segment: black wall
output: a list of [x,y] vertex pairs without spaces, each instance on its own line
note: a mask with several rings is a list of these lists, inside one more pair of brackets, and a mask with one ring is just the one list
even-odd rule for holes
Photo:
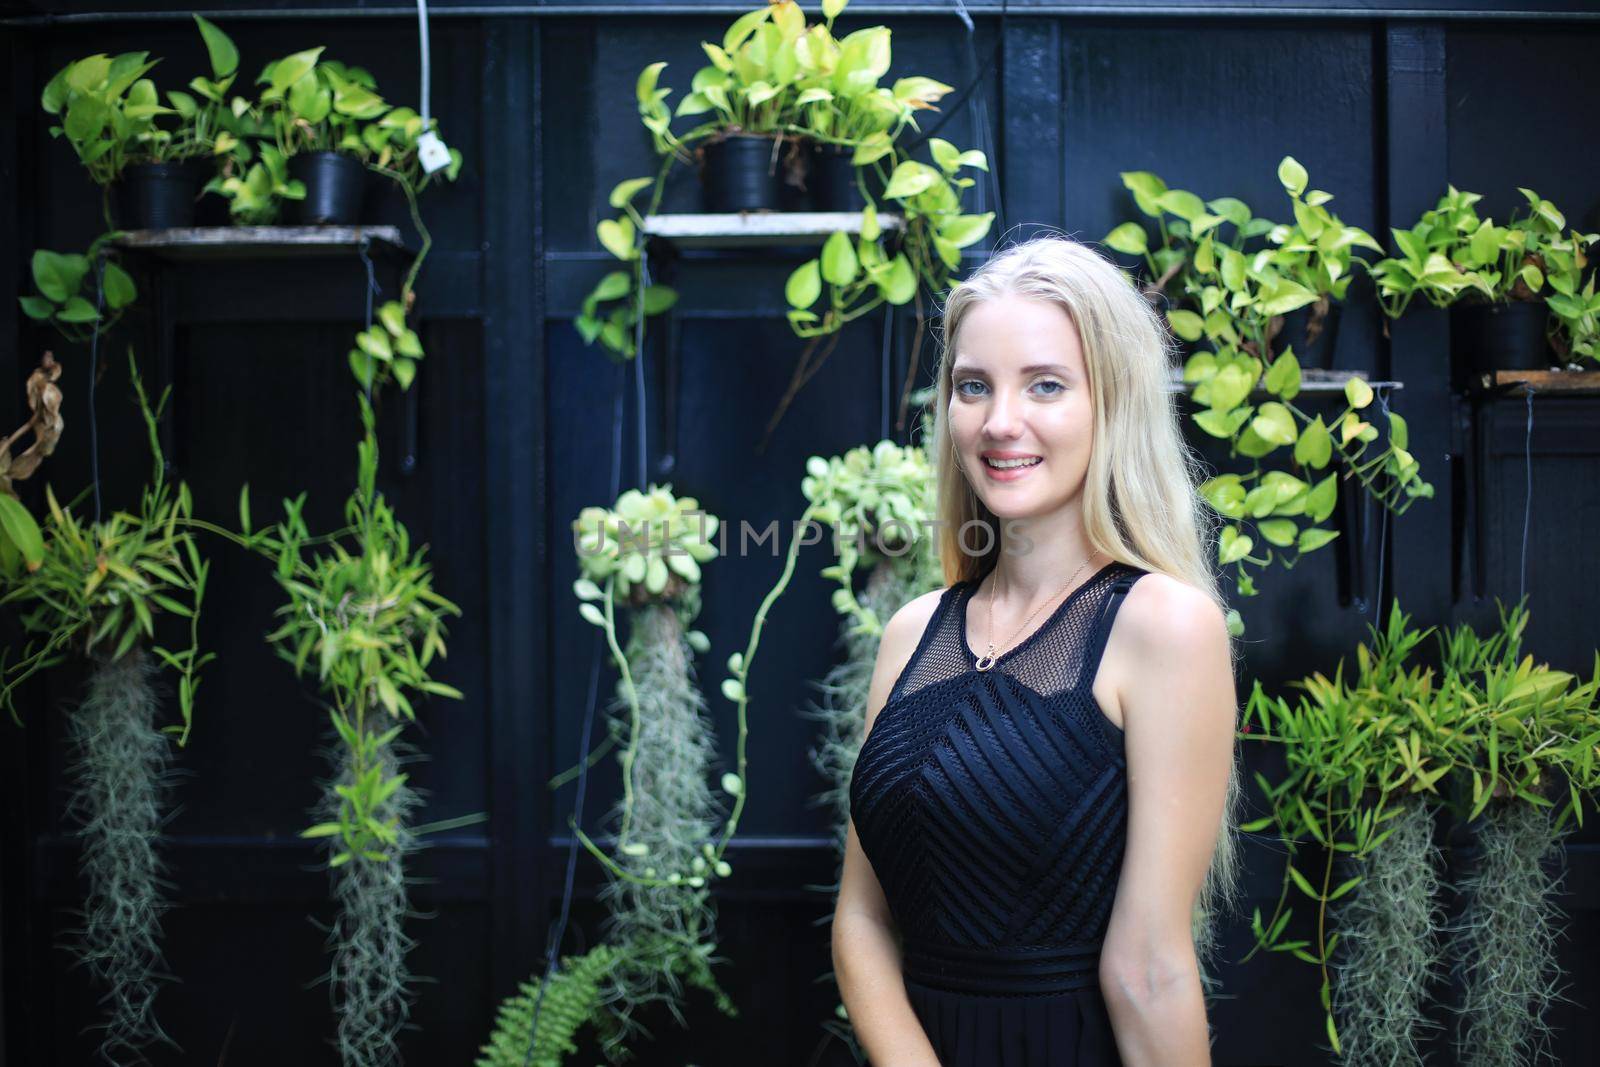
[[[415,730],[428,822],[483,813],[487,821],[435,835],[417,861],[414,970],[422,976],[408,1063],[469,1063],[501,997],[536,968],[561,892],[574,790],[543,785],[575,761],[599,643],[574,609],[569,523],[581,507],[610,499],[613,399],[622,394],[621,483],[638,482],[634,371],[583,345],[570,319],[610,260],[593,236],[611,185],[657,165],[632,103],[638,69],[662,58],[678,94],[739,6],[435,4],[432,107],[467,162],[459,182],[428,191],[423,207],[436,243],[419,291],[428,355],[412,398],[382,397],[383,488],[435,563],[438,587],[462,606],[440,675],[467,699],[424,704]],[[1237,195],[1265,214],[1282,214],[1276,161],[1294,154],[1345,219],[1381,235],[1433,204],[1448,182],[1480,192],[1499,217],[1535,187],[1585,229],[1600,228],[1595,59],[1600,27],[1588,3],[1177,4],[971,4],[975,36],[942,4],[852,9],[842,29],[885,20],[894,28],[895,77],[915,71],[964,87],[999,47],[980,84],[1000,184],[975,189],[1015,238],[1042,224],[1094,241],[1135,211],[1116,174],[1144,168],[1205,196]],[[1405,384],[1393,397],[1436,495],[1397,519],[1356,508],[1334,549],[1261,577],[1262,596],[1237,602],[1248,626],[1241,692],[1333,668],[1393,596],[1422,623],[1495,622],[1494,596],[1516,599],[1523,570],[1524,462],[1533,472],[1525,570],[1533,617],[1526,647],[1558,666],[1587,673],[1597,641],[1600,565],[1587,547],[1600,517],[1595,399],[1537,397],[1531,438],[1522,396],[1473,405],[1448,390],[1448,317],[1419,311],[1384,333],[1360,287],[1340,330],[1337,364]],[[322,944],[327,878],[297,835],[325,768],[326,714],[262,641],[278,598],[257,562],[216,542],[203,641],[220,658],[206,671],[165,847],[178,906],[164,922],[174,983],[157,1004],[183,1053],[156,1053],[159,1063],[332,1063]],[[268,261],[141,272],[139,308],[102,352],[97,414],[106,507],[133,506],[148,465],[124,367],[130,342],[153,380],[172,384],[171,460],[205,516],[232,523],[239,484],[250,482],[258,522],[273,517],[277,499],[307,489],[314,523],[332,524],[353,482],[357,413],[344,353],[363,316],[364,267],[354,257],[326,262]],[[760,527],[798,515],[803,462],[882,437],[912,344],[906,315],[896,317],[886,358],[881,316],[858,323],[790,410],[763,454],[755,446],[800,351],[781,314],[790,253],[704,251],[670,265],[683,303],[649,339],[643,369],[649,479],[669,482],[727,521]],[[734,1021],[693,999],[690,1033],[661,1017],[640,1063],[810,1063],[832,1009],[824,885],[834,873],[802,709],[837,652],[821,546],[809,549],[764,632],[753,691],[748,804],[720,903],[725,982],[742,1010]],[[0,206],[0,428],[21,422],[23,379],[46,347],[66,363],[67,437],[44,473],[64,496],[89,484],[87,357],[19,316],[32,248],[81,249],[100,229],[97,195],[66,145],[49,139],[37,91],[61,64],[96,51],[151,50],[167,85],[201,70],[205,56],[185,11],[151,0],[73,11],[70,4],[0,4]],[[64,806],[62,706],[78,698],[79,672],[62,668],[28,694],[24,729],[0,722],[5,818],[0,838],[0,1050],[18,1065],[90,1063],[95,994],[58,947],[79,890]],[[213,15],[241,46],[247,78],[267,59],[315,44],[373,70],[389,100],[415,99],[416,21],[406,7],[266,4]],[[1261,957],[1226,970],[1217,1064],[1324,1063],[1314,968]],[[701,623],[713,645],[699,667],[731,767],[735,720],[716,687],[781,565],[768,545],[707,565]],[[1579,1064],[1600,1033],[1586,1008],[1600,1000],[1600,970],[1592,963],[1600,857],[1587,830],[1569,848],[1569,1003],[1554,1011],[1562,1062]],[[580,951],[595,934],[597,867],[580,852],[578,906],[564,949]],[[1275,900],[1281,868],[1272,850],[1253,847],[1247,908]],[[584,823],[594,826],[618,780],[608,758],[592,773]],[[695,209],[694,175],[677,171],[663,210]],[[940,130],[963,148],[976,143],[971,107]],[[1225,957],[1249,950],[1247,924],[1234,923]],[[393,263],[378,262],[386,297],[399,285]]]

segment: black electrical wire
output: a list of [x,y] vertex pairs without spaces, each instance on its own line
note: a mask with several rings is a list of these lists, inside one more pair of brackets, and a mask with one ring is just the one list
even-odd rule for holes
[[94,518],[96,525],[101,521],[102,513],[98,444],[98,432],[95,402],[95,383],[98,366],[98,339],[102,329],[102,320],[104,309],[104,272],[105,254],[103,250],[96,254],[96,315],[90,339],[90,355],[87,393],[88,397],[91,471],[94,501]]
[[[578,835],[574,833],[566,848],[566,882],[562,889],[562,912],[550,934],[544,957],[544,976],[539,983],[539,996],[533,1000],[533,1024],[528,1031],[528,1049],[522,1058],[523,1067],[533,1062],[533,1048],[539,1036],[539,1012],[544,1006],[544,990],[548,989],[566,930],[566,923],[573,907],[573,884],[578,872]],[[589,655],[589,696],[584,704],[584,727],[578,743],[578,797],[573,804],[573,826],[580,827],[584,822],[584,795],[589,784],[589,738],[594,730],[595,710],[600,682],[600,630],[595,630]],[[618,378],[611,402],[611,500],[622,494],[622,367],[618,364]],[[646,404],[642,377],[637,399],[641,411]]]

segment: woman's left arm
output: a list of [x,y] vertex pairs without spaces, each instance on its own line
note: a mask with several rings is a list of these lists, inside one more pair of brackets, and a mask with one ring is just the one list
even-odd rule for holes
[[1117,691],[1123,717],[1129,812],[1123,864],[1100,964],[1099,976],[1124,1067],[1202,1067],[1210,1064],[1210,1040],[1190,919],[1219,835],[1233,753],[1237,707],[1226,624],[1221,610],[1203,593],[1166,575],[1153,572],[1132,586],[1114,622],[1113,633],[1121,630],[1118,661],[1135,666],[1120,672]]

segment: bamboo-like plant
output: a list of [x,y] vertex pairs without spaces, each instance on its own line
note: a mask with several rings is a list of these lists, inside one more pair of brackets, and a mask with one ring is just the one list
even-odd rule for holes
[[[1255,775],[1272,813],[1241,828],[1248,832],[1273,827],[1288,851],[1282,890],[1273,914],[1265,921],[1257,908],[1251,923],[1258,942],[1246,959],[1262,948],[1291,954],[1319,968],[1327,1037],[1343,1063],[1360,1064],[1417,1060],[1416,1045],[1424,1028],[1427,987],[1437,968],[1440,917],[1432,897],[1438,881],[1438,854],[1432,842],[1432,812],[1438,808],[1439,782],[1454,766],[1454,723],[1431,713],[1435,676],[1430,668],[1406,666],[1408,655],[1431,630],[1415,631],[1395,604],[1384,632],[1370,626],[1372,649],[1358,645],[1356,677],[1347,683],[1342,660],[1331,681],[1320,673],[1291,684],[1306,691],[1295,703],[1267,697],[1259,681],[1255,684],[1244,717],[1261,729],[1245,737],[1283,745],[1286,774],[1277,784]],[[1293,910],[1286,905],[1291,886],[1316,903],[1315,935],[1310,939],[1285,936]],[[1321,863],[1302,871],[1301,849],[1313,843],[1321,848]],[[1346,869],[1333,881],[1340,858]]]
[[[118,511],[102,521],[86,522],[58,502],[49,484],[39,559],[17,574],[0,603],[19,605],[23,627],[33,636],[17,662],[0,654],[0,700],[17,720],[15,689],[34,673],[79,654],[91,662],[86,698],[68,715],[73,751],[69,813],[80,829],[80,870],[88,887],[81,926],[73,950],[105,992],[99,1051],[107,1062],[118,1063],[156,1042],[176,1044],[158,1023],[153,1004],[166,975],[161,950],[161,917],[167,909],[157,840],[167,817],[169,734],[186,744],[201,667],[213,657],[198,651],[198,617],[209,569],[186,525],[193,509],[188,487],[168,485],[156,427],[167,393],[151,408],[130,349],[129,366],[152,453],[152,473],[137,513]],[[159,663],[177,672],[181,724],[156,726],[160,704],[152,682]],[[188,620],[188,648],[170,649],[156,642],[156,620],[162,614]]]
[[335,739],[333,772],[318,806],[321,819],[301,836],[327,842],[335,911],[327,942],[333,959],[327,975],[337,1020],[336,1044],[345,1065],[387,1064],[397,1056],[397,1037],[410,1009],[412,979],[404,959],[413,943],[403,929],[409,909],[404,867],[415,842],[409,819],[421,801],[400,766],[407,760],[399,739],[406,723],[415,719],[414,697],[426,694],[461,700],[460,691],[430,677],[432,661],[446,654],[444,618],[461,610],[435,590],[425,547],[412,547],[409,533],[376,487],[378,456],[372,407],[358,396],[365,435],[358,447],[358,487],[345,505],[346,526],[330,535],[311,536],[302,514],[306,495],[284,501],[285,517],[272,528],[252,531],[247,486],[240,496],[241,536],[218,530],[276,562],[276,577],[288,600],[278,611],[283,623],[267,639],[301,678],[313,678],[326,696]]
[[[621,1056],[623,1040],[640,1029],[632,1012],[649,1003],[663,1003],[684,1026],[681,1005],[685,983],[711,993],[721,1010],[731,1015],[736,1009],[714,979],[715,913],[708,882],[732,872],[722,855],[737,818],[737,804],[717,845],[718,802],[709,784],[716,746],[692,664],[693,654],[710,648],[704,634],[689,628],[699,609],[700,564],[715,557],[716,518],[701,511],[694,497],[675,498],[669,487],[651,486],[647,491],[629,490],[611,508],[585,507],[572,525],[583,575],[574,585],[582,617],[602,629],[620,676],[610,722],[611,740],[621,745],[622,795],[606,822],[616,828],[614,855],[603,850],[574,824],[573,830],[612,876],[599,894],[608,908],[607,939],[620,950],[602,982],[603,996],[618,1026],[604,1033],[608,1055]],[[741,719],[740,773],[723,775],[722,788],[742,802],[744,727]],[[631,608],[631,629],[626,650],[619,646],[616,623],[618,602]]]
[[1464,912],[1449,932],[1464,986],[1457,1037],[1458,1061],[1468,1067],[1518,1067],[1551,1060],[1546,1012],[1559,994],[1560,973],[1554,949],[1562,918],[1554,902],[1562,843],[1572,819],[1581,824],[1584,803],[1600,785],[1596,746],[1600,741],[1600,651],[1592,680],[1581,684],[1569,673],[1538,665],[1520,649],[1529,614],[1522,604],[1508,611],[1501,607],[1499,631],[1482,640],[1465,624],[1442,637],[1444,680],[1439,693],[1470,726],[1464,738],[1465,771],[1455,806],[1475,832],[1476,862],[1458,886],[1465,900]]

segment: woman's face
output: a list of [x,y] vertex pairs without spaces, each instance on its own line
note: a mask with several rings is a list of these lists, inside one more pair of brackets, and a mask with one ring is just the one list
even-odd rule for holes
[[[1092,446],[1093,413],[1082,346],[1072,317],[1053,303],[1014,295],[1007,295],[973,304],[960,327],[952,372],[952,386],[948,418],[953,444],[975,492],[993,514],[1002,520],[1050,515],[1081,494]],[[1006,461],[1018,458],[1037,461],[1020,467]]]

